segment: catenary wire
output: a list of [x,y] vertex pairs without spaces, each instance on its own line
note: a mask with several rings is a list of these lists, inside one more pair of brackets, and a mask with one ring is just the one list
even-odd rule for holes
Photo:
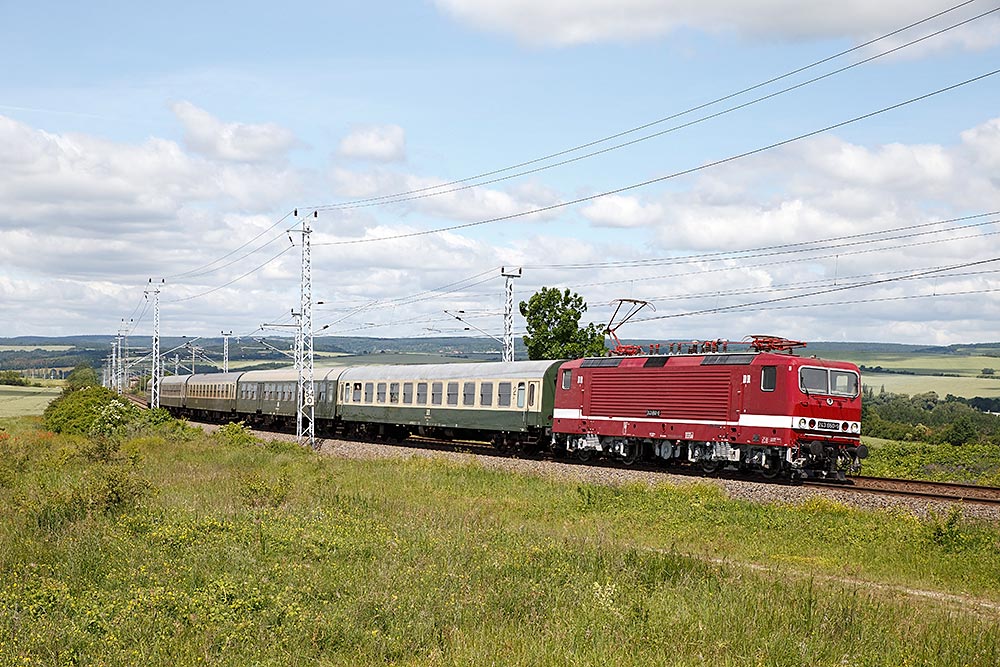
[[411,238],[470,228],[515,219],[559,209],[598,199],[603,197],[637,189],[695,173],[758,154],[889,112],[994,76],[1000,72],[999,68],[948,86],[836,123],[780,141],[693,167],[610,190],[523,211],[466,223],[381,237],[314,243],[313,246],[334,246],[359,244]]
[[597,156],[671,133],[719,117],[809,85],[901,50],[988,15],[1000,11],[1000,6],[968,19],[857,62],[757,98],[675,126],[625,142],[547,165],[483,181],[428,193],[418,194],[377,202],[320,206],[316,210],[345,210],[399,203],[449,194],[496,183],[532,174]]
[[[353,200],[344,204],[355,204],[376,201],[414,194],[436,189],[449,187],[470,181],[488,177],[562,156],[622,137],[700,110],[779,81],[861,49],[971,4],[977,0],[967,0],[932,15],[860,44],[761,82],[701,104],[650,122],[569,148],[536,158],[501,168],[441,184],[380,196]],[[312,210],[320,207],[304,207]]]

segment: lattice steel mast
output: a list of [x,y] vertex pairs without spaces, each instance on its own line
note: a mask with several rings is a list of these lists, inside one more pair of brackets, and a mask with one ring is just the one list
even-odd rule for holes
[[[150,288],[145,291],[146,296],[153,295],[153,330],[151,360],[150,399],[150,408],[154,409],[160,407],[160,385],[163,373],[163,366],[160,354],[160,318],[159,301],[160,287],[154,285],[150,277],[149,282]],[[160,285],[164,283],[163,278]]]
[[501,267],[501,275],[506,278],[505,292],[504,332],[503,341],[502,362],[510,362],[514,360],[513,323],[513,279],[521,277],[522,273],[521,268],[508,270],[504,267]]
[[[316,447],[314,417],[315,397],[314,368],[313,296],[311,270],[311,233],[310,218],[317,218],[318,214],[315,210],[311,216],[305,215],[301,221],[301,232],[302,238],[301,253],[300,310],[297,316],[298,323],[295,349],[296,365],[298,372],[298,381],[296,427],[297,438],[300,444],[307,444],[311,447]],[[293,214],[298,217],[297,208]]]

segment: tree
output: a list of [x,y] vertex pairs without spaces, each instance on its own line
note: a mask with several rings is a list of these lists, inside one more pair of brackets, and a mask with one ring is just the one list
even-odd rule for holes
[[581,328],[580,320],[587,307],[583,298],[567,289],[561,292],[558,288],[543,287],[526,302],[522,301],[519,305],[520,314],[525,317],[527,333],[523,338],[530,359],[570,359],[588,356],[601,356],[605,354],[604,335],[600,328],[592,323]]
[[100,383],[98,376],[95,370],[87,364],[78,364],[70,373],[67,377],[67,391],[74,391],[86,387],[99,385]]

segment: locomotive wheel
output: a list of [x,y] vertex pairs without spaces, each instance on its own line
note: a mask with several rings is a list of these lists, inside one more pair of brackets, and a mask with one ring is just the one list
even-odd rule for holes
[[714,473],[719,471],[720,467],[720,462],[716,461],[708,460],[703,460],[700,465],[703,471],[707,473]]
[[766,479],[773,479],[779,476],[781,470],[780,461],[771,461],[776,464],[772,466],[767,466],[760,468],[760,475]]
[[639,458],[640,452],[641,450],[639,444],[631,444],[626,447],[625,452],[621,460],[624,465],[629,466],[633,465]]
[[592,450],[584,449],[580,449],[576,451],[577,459],[582,462],[586,462],[590,460],[592,456]]

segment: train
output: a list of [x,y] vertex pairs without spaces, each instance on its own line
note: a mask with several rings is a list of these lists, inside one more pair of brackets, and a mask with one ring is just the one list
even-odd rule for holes
[[[696,466],[708,472],[732,469],[797,480],[813,476],[842,480],[859,468],[868,451],[861,441],[861,376],[856,364],[796,355],[794,348],[804,344],[771,337],[756,337],[744,351],[721,341],[672,345],[663,353],[657,348],[624,355],[562,360],[396,365],[362,365],[327,368],[314,377],[313,422],[317,435],[399,440],[414,436],[488,442],[499,448],[544,449],[585,460],[600,457],[628,465],[640,461]],[[218,421],[240,421],[266,428],[292,428],[298,412],[298,373],[293,369],[167,376],[160,381],[160,405],[177,417]]]

